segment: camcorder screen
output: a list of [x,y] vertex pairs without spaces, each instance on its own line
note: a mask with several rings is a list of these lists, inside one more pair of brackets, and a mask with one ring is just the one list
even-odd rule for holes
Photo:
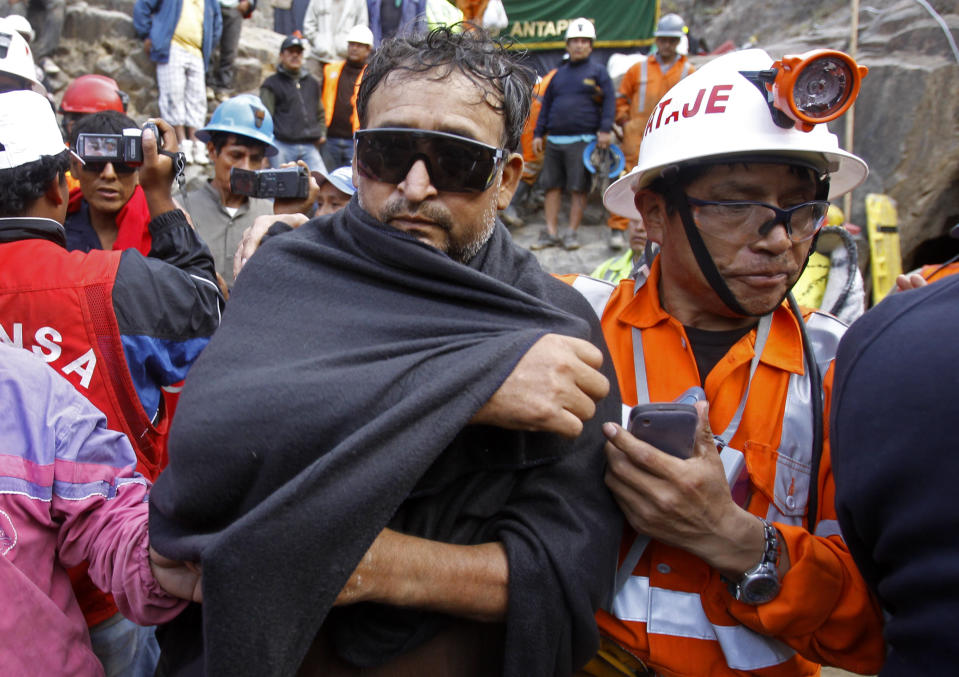
[[119,161],[123,160],[122,153],[122,136],[113,134],[81,134],[78,139],[77,152],[80,157],[85,159]]
[[262,198],[306,198],[309,190],[309,173],[304,167],[290,167],[288,168],[257,170],[253,171],[236,168],[231,168],[230,177],[231,193]]

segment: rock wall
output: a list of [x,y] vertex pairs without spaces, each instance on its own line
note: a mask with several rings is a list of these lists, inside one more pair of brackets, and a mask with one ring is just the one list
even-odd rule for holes
[[[926,240],[940,236],[959,220],[959,68],[942,31],[929,14],[913,0],[872,0],[860,7],[859,61],[870,67],[855,113],[854,151],[868,161],[872,173],[864,186],[855,191],[851,221],[864,225],[864,199],[867,192],[884,192],[897,199],[906,267],[911,266],[917,245]],[[849,49],[850,4],[845,0],[817,0],[813,2],[772,3],[762,0],[662,0],[662,12],[677,11],[685,17],[695,35],[703,36],[713,48],[728,39],[739,45],[754,43],[776,56],[818,47]],[[55,59],[64,72],[53,83],[58,97],[71,78],[90,71],[110,75],[131,95],[131,113],[138,118],[156,114],[155,69],[133,33],[132,18],[133,0],[79,0],[68,3],[62,46]],[[252,18],[244,23],[237,69],[237,92],[257,90],[262,79],[272,72],[282,37],[272,32],[271,0],[261,0]],[[931,4],[939,11],[955,36],[959,35],[959,7],[954,0],[934,0]],[[843,135],[842,121],[833,131]]]

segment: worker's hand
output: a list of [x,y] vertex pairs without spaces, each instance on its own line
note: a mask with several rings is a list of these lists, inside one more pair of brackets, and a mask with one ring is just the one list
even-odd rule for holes
[[896,282],[897,291],[902,292],[923,287],[929,284],[927,280],[919,273],[911,273],[907,274],[902,274],[897,277]]
[[[138,170],[138,179],[146,197],[150,214],[152,218],[177,208],[172,198],[171,188],[175,177],[175,167],[172,157],[158,152],[157,143],[149,129],[143,129],[141,140],[143,151],[143,163]],[[154,118],[149,121],[156,124],[162,138],[163,150],[175,153],[178,149],[177,137],[172,127],[162,119]]]
[[308,171],[308,195],[304,198],[278,198],[274,199],[274,214],[302,214],[308,217],[312,211],[314,204],[318,201],[320,194],[320,187],[313,175],[310,173],[308,165],[302,160],[299,160],[295,163],[284,163],[279,167],[284,168],[300,166]]
[[597,147],[602,148],[607,148],[610,146],[612,139],[612,134],[609,132],[597,132]]
[[148,56],[151,52],[152,48],[152,41],[149,37],[144,40],[143,45],[144,51]]
[[174,560],[162,556],[151,546],[149,550],[149,558],[151,571],[158,584],[170,595],[192,602],[202,602],[202,567],[197,563]]
[[239,275],[240,271],[259,246],[264,235],[275,222],[281,221],[295,228],[307,222],[308,218],[304,214],[297,213],[293,214],[273,215],[261,215],[254,220],[253,224],[244,230],[240,243],[234,256],[233,272],[235,277]]
[[547,334],[538,340],[520,360],[510,375],[482,408],[473,416],[472,423],[492,425],[509,429],[552,432],[573,438],[582,432],[583,422],[595,416],[596,403],[608,394],[610,387],[608,379],[598,370],[603,360],[601,351],[586,340],[556,334]]
[[533,144],[532,146],[534,154],[538,156],[542,155],[544,151],[544,141],[542,137],[535,137],[533,140]]
[[[708,420],[708,404],[702,401],[696,404],[699,416],[699,424],[692,456],[686,460],[674,457],[638,439],[615,423],[605,423],[603,429],[608,439],[605,450],[608,463],[605,480],[629,523],[636,531],[699,557],[724,574],[735,578],[759,562],[764,551],[764,530],[759,520],[734,503]],[[787,558],[781,558],[782,574],[788,569]]]

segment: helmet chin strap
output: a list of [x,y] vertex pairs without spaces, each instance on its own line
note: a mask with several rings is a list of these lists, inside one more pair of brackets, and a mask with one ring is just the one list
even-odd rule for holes
[[726,306],[735,313],[742,316],[752,316],[757,317],[767,313],[756,314],[750,313],[744,309],[734,296],[719,272],[696,226],[687,200],[683,191],[676,182],[672,182],[668,189],[668,196],[672,204],[678,207],[685,234],[700,269],[709,284]]

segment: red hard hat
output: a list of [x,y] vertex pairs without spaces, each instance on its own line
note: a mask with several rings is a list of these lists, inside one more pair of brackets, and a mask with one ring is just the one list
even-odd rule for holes
[[126,113],[127,95],[120,90],[116,81],[109,77],[95,74],[87,74],[78,77],[70,83],[63,95],[60,107],[60,113],[94,113],[107,110],[114,110],[121,113]]

